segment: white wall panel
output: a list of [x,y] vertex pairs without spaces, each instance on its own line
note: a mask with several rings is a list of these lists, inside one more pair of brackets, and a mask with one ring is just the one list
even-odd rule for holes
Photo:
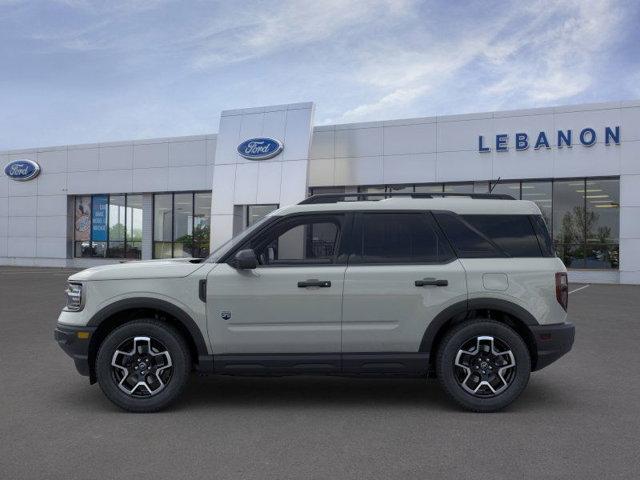
[[235,177],[234,204],[238,205],[251,204],[255,204],[257,200],[257,193],[258,181],[259,165],[256,161],[251,163],[242,163],[237,165],[237,169]]
[[168,189],[172,191],[187,190],[207,190],[211,188],[211,185],[206,183],[207,177],[207,165],[194,165],[187,167],[169,167]]
[[116,193],[132,192],[132,170],[106,170],[102,171],[80,172],[70,173],[68,177],[68,194],[73,195],[79,194]]
[[437,128],[435,123],[422,124],[397,126],[385,126],[383,129],[384,141],[384,155],[427,153],[436,152]]
[[258,165],[258,178],[256,202],[258,204],[277,204],[280,200],[280,196],[282,176],[283,162],[260,162]]
[[52,173],[67,172],[67,147],[62,147],[59,149],[42,151],[38,152],[35,159],[31,157],[32,160],[36,160],[40,165],[43,173]]
[[553,177],[597,176],[618,175],[620,172],[620,165],[621,159],[619,146],[615,145],[606,146],[602,144],[597,144],[590,147],[579,145],[569,148],[565,148],[554,150],[554,164]]
[[284,135],[285,148],[282,153],[282,161],[299,160],[308,160],[311,141],[312,125],[314,107],[310,103],[309,108],[301,109],[287,110],[286,114],[285,137]]
[[338,158],[335,159],[335,176],[334,185],[371,185],[383,183],[384,176],[383,173],[383,156],[373,156],[374,157]]
[[330,186],[335,184],[335,161],[334,157],[329,159],[325,159],[309,160],[309,185],[314,186],[319,185]]
[[36,215],[40,216],[59,215],[63,215],[67,213],[67,195],[38,195],[37,202]]
[[450,152],[438,152],[437,157],[437,177],[438,181],[448,182],[453,181],[462,181],[485,180],[492,178],[492,154],[480,154],[476,152],[460,151],[454,151]]
[[137,168],[132,171],[132,192],[161,192],[169,190],[169,168]]
[[228,215],[233,214],[234,199],[235,181],[236,171],[237,165],[233,164],[231,165],[216,165],[215,170],[215,174],[213,178],[212,199],[212,216],[214,213]]
[[419,178],[421,183],[435,182],[437,180],[436,169],[436,153],[430,153],[428,154],[388,155],[383,157],[383,183],[387,184],[402,183],[413,183]]
[[216,147],[215,164],[236,164],[241,158],[237,152],[237,147],[240,143],[240,130],[242,122],[242,115],[222,115],[220,122],[218,137]]
[[487,119],[477,120],[451,121],[437,124],[437,144],[438,152],[472,151],[477,152],[478,148],[478,139],[479,135],[483,135],[486,142],[490,143],[495,141],[495,131],[492,117]]
[[620,149],[620,166],[622,174],[640,174],[640,141],[631,141],[629,142],[623,141],[619,147],[615,147]]
[[37,237],[58,237],[67,238],[67,215],[55,215],[57,216],[37,217]]
[[334,158],[334,141],[335,133],[333,130],[327,131],[320,131],[314,130],[312,137],[310,153],[310,159],[330,159]]
[[369,157],[382,155],[383,151],[383,130],[380,126],[375,128],[364,128],[337,130],[335,133],[335,154],[337,158],[344,157]]
[[31,258],[36,256],[36,240],[35,235],[30,235],[23,237],[9,237],[7,240],[7,257],[27,257]]
[[20,181],[8,180],[8,196],[33,196],[37,195],[37,181]]
[[44,173],[38,176],[36,180],[37,184],[37,189],[38,195],[50,195],[65,194],[67,191],[67,172],[61,173]]
[[634,141],[640,141],[640,107],[636,106],[634,107],[622,108],[620,112],[621,135],[621,139],[623,142]]
[[476,154],[492,159],[493,165],[492,174],[491,178],[514,179],[541,178],[550,178],[553,176],[555,155],[555,150],[543,148],[536,150],[531,146],[526,150],[519,151],[499,152],[492,151],[488,153]]
[[99,170],[100,149],[96,147],[97,148],[69,148],[68,153],[68,171],[73,172],[95,170]]
[[37,257],[52,258],[66,258],[66,244],[57,237],[38,237],[36,243],[36,253]]
[[[37,209],[37,199],[36,195],[31,197],[8,197],[8,207],[6,215],[11,216],[35,216]],[[4,215],[3,214],[0,210],[0,215]]]
[[206,152],[206,140],[195,140],[197,141],[181,142],[169,142],[169,166],[207,165]]
[[6,216],[0,216],[0,238],[7,237],[8,233],[8,217]]
[[0,197],[0,217],[5,217],[9,215],[9,198],[7,197]]
[[307,184],[308,164],[307,160],[283,162],[281,186],[280,197],[277,203],[281,206],[285,206],[297,203],[306,197],[307,191]]
[[36,238],[36,216],[28,217],[8,216],[8,237],[17,237],[24,238],[22,237]]
[[101,146],[100,151],[99,166],[100,170],[120,170],[133,168],[133,144],[124,144],[126,145],[105,146]]
[[167,167],[169,164],[169,142],[160,142],[162,143],[138,144],[134,145],[133,150],[133,168],[138,169],[160,167]]

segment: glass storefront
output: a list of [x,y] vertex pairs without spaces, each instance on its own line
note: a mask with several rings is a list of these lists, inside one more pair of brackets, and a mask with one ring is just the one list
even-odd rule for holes
[[211,192],[182,192],[178,193],[171,193],[153,194],[153,217],[154,223],[153,234],[153,258],[192,257],[202,258],[209,254],[210,230]]
[[142,205],[142,194],[129,194],[109,195],[98,195],[76,196],[74,202],[74,257],[119,258],[140,259],[141,255],[143,210]]
[[[388,193],[410,192],[423,193],[488,193],[491,187],[493,193],[510,195],[514,198],[532,201],[538,205],[552,236],[557,254],[569,269],[617,269],[619,260],[619,178],[579,178],[556,180],[508,180],[497,182],[485,182],[447,183],[404,185],[378,185],[358,187],[358,193],[379,193],[381,197]],[[345,192],[343,187],[317,187],[311,189],[310,194]]]

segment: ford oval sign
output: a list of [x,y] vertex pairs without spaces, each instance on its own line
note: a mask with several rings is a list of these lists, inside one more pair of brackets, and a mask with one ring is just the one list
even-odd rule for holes
[[277,156],[283,149],[283,144],[277,140],[269,138],[253,138],[241,143],[237,148],[238,153],[243,157],[250,160],[265,160]]
[[7,176],[13,180],[18,181],[27,181],[37,177],[40,172],[40,168],[39,164],[31,160],[25,159],[15,160],[6,165],[4,171]]

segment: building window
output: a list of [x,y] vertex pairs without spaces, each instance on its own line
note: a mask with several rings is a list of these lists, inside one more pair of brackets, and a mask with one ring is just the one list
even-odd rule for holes
[[138,194],[105,195],[79,196],[75,197],[74,220],[74,257],[80,257],[141,259],[142,228],[142,196]]
[[211,196],[211,192],[182,192],[180,193],[172,193],[154,194],[154,221],[153,258],[191,257],[201,258],[209,256]]
[[264,205],[247,205],[246,214],[246,228],[252,225],[265,216],[271,212],[278,209],[280,207],[276,204],[268,204]]
[[[509,195],[516,199],[528,200],[537,204],[552,237],[557,254],[570,269],[618,269],[619,260],[619,178],[581,178],[569,180],[507,180],[484,182],[451,183],[362,186],[357,188],[358,193],[380,194],[379,199],[391,192],[443,193],[487,193],[489,185],[493,189],[492,193]],[[310,190],[310,194],[344,192],[346,187],[315,187]]]

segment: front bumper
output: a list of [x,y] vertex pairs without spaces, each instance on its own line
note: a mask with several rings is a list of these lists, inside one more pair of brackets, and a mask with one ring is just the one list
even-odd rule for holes
[[80,327],[57,324],[54,333],[54,337],[60,346],[74,361],[76,368],[81,375],[90,376],[89,353],[89,347],[92,336],[96,329],[95,327],[88,327],[84,326]]
[[530,327],[535,340],[537,351],[537,359],[533,370],[539,370],[547,366],[557,360],[565,354],[570,351],[573,345],[575,336],[575,326],[569,322],[564,323],[534,326]]

